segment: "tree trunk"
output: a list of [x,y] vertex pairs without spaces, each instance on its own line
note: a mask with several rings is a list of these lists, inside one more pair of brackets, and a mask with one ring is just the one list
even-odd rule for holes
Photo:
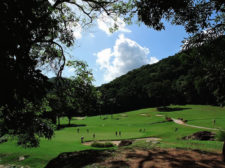
[[71,124],[71,118],[68,118],[69,122],[69,127]]
[[58,122],[58,128],[60,128],[60,116],[57,116]]
[[222,159],[225,163],[225,141],[224,141],[222,154]]

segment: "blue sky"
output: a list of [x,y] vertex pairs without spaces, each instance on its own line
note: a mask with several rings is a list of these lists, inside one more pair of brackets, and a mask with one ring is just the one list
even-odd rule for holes
[[[80,27],[76,27],[74,30],[74,36],[76,39],[74,47],[67,49],[70,55],[70,59],[76,59],[85,61],[92,70],[95,79],[94,83],[95,87],[108,82],[126,73],[131,70],[142,66],[142,65],[154,63],[162,59],[175,54],[180,50],[182,44],[181,42],[184,38],[188,36],[182,26],[173,26],[168,23],[165,23],[166,27],[166,30],[158,31],[149,28],[142,24],[140,26],[136,24],[131,25],[127,26],[122,20],[119,20],[119,29],[112,34],[109,32],[107,27],[111,24],[112,20],[103,20],[100,16],[96,23],[89,28],[84,30]],[[74,73],[72,68],[65,68],[62,76],[68,77],[73,76]],[[51,73],[46,73],[50,77],[55,76]]]

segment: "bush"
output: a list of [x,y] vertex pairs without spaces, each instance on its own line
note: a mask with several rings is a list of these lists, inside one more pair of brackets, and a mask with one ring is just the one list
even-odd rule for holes
[[225,141],[225,131],[220,130],[217,134],[216,137],[218,141]]
[[114,145],[112,143],[108,142],[103,143],[95,142],[90,145],[93,147],[97,147],[101,148],[110,147],[114,147]]
[[0,140],[0,144],[8,141],[8,138],[6,137],[1,137]]

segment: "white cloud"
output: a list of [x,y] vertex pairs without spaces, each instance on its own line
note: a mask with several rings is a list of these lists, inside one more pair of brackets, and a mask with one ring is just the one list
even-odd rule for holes
[[[109,29],[114,27],[114,25],[117,25],[118,26],[118,30],[116,30],[122,32],[126,32],[128,33],[132,31],[128,29],[127,30],[125,22],[120,18],[115,16],[109,16],[105,13],[102,13],[98,18],[97,20],[98,28],[103,31],[108,35],[111,35],[112,34]],[[116,22],[114,19],[112,18],[116,18]]]
[[75,68],[71,67],[73,68],[69,68],[68,71],[69,72],[74,72],[75,70]]
[[123,36],[125,35],[120,35],[118,39],[117,39],[113,48],[113,50],[109,48],[105,49],[101,51],[96,54],[97,58],[96,62],[100,67],[100,69],[104,70],[104,81],[108,82],[124,74],[133,69],[139,68],[143,65],[151,63],[155,63],[159,60],[158,59],[154,57],[149,58],[148,60],[149,49],[145,47],[143,47],[136,42],[132,40],[125,37]]
[[76,39],[81,39],[82,37],[82,28],[80,24],[78,23],[74,23],[76,22],[68,24],[69,28],[69,29],[73,31],[73,37]]
[[91,38],[94,38],[96,36],[92,33],[89,34]]
[[159,60],[155,57],[150,57],[150,61],[149,64],[153,64],[158,62]]
[[48,0],[51,5],[54,5],[55,1],[54,3],[54,0]]
[[96,62],[100,65],[100,69],[104,69],[104,68],[108,69],[110,66],[110,59],[113,55],[110,48],[106,48],[108,49],[105,49],[97,53],[97,58]]

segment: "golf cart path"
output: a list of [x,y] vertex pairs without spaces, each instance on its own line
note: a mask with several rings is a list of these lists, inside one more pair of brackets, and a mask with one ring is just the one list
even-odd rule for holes
[[172,119],[174,123],[186,126],[190,127],[203,129],[212,130],[220,130],[216,128],[211,128],[199,126],[192,125],[184,123],[182,120],[171,118]]

